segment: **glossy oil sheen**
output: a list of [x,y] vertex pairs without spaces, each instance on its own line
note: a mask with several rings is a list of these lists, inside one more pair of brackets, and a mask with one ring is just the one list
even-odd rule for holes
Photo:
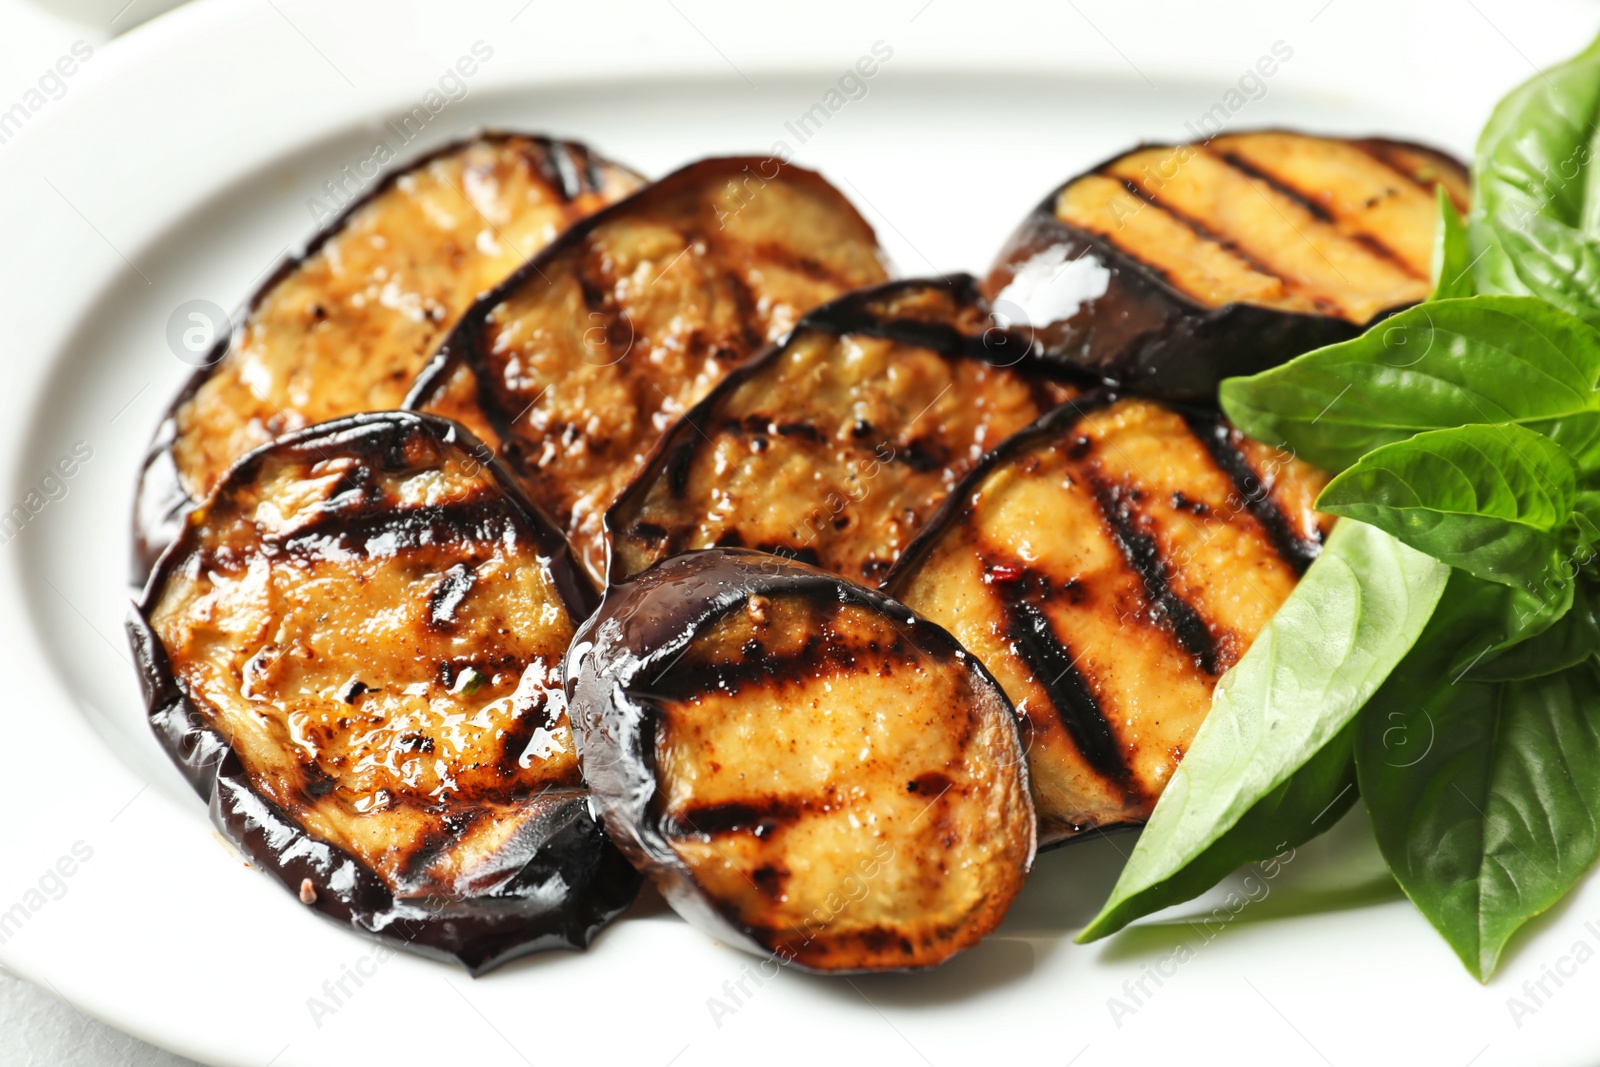
[[[247,839],[264,817],[293,826],[292,839],[256,858],[282,878],[288,861],[309,842],[337,850],[392,899],[387,919],[352,893],[347,873],[284,878],[288,887],[371,929],[404,917],[420,923],[410,941],[459,956],[472,967],[549,943],[577,943],[628,895],[626,874],[613,886],[595,886],[613,854],[589,819],[559,672],[573,631],[593,600],[558,538],[485,463],[487,449],[445,422],[391,413],[335,422],[254,453],[194,512],[152,583],[135,632],[150,660],[153,722],[212,802],[226,830]],[[477,908],[497,927],[498,943],[459,943]],[[458,930],[428,927],[428,914],[449,915]]]
[[570,231],[467,313],[407,405],[466,421],[486,421],[529,493],[562,526],[592,576],[604,579],[606,559],[603,516],[669,428],[735,367],[790,331],[806,311],[851,290],[884,281],[886,274],[872,230],[843,196],[818,175],[768,158],[709,159],[680,170]]
[[1031,864],[1035,832],[1025,764],[1010,704],[992,678],[943,631],[879,595],[809,566],[749,551],[717,550],[680,555],[615,588],[575,642],[569,677],[585,771],[612,836],[680,912],[722,940],[814,970],[840,971],[925,968],[976,942],[1000,920]]
[[933,511],[987,450],[1082,390],[1082,379],[1025,357],[1026,339],[1003,330],[966,275],[943,280],[898,282],[836,301],[808,314],[787,341],[729,376],[669,433],[644,471],[606,519],[612,538],[611,578],[618,581],[672,554],[715,546],[750,547],[799,559],[875,586]]
[[1325,477],[1289,456],[1252,446],[1217,416],[1099,391],[1086,394],[1009,441],[966,480],[884,584],[894,596],[949,630],[995,674],[1027,722],[1034,793],[1044,842],[1146,819],[1207,711],[1216,682],[1249,645],[1320,549],[1327,522],[1309,507]]

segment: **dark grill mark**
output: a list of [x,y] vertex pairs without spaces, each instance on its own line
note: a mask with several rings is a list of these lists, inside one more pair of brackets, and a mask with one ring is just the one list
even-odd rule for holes
[[462,564],[456,564],[447,571],[430,595],[429,623],[432,627],[445,628],[455,624],[457,611],[476,581],[476,573]]
[[[1331,224],[1337,224],[1338,220],[1323,206],[1277,176],[1265,171],[1231,152],[1217,153],[1223,161],[1233,168],[1264,183],[1282,195],[1300,205],[1320,221]],[[1423,277],[1378,238],[1371,235],[1349,235],[1340,233],[1344,239],[1361,246],[1374,255],[1387,261],[1413,277]]]
[[734,833],[748,833],[760,838],[769,836],[778,829],[796,821],[809,806],[805,802],[776,797],[765,797],[758,799],[696,806],[668,816],[666,830],[668,836],[677,838],[698,837],[707,839]]
[[1142,580],[1142,593],[1151,610],[1152,617],[1171,632],[1183,650],[1192,656],[1200,670],[1213,676],[1219,673],[1218,656],[1215,637],[1198,611],[1174,592],[1168,581],[1168,563],[1162,558],[1156,539],[1140,528],[1134,491],[1125,486],[1107,483],[1092,475],[1088,479],[1097,503],[1125,559]]
[[[1432,181],[1423,178],[1411,170],[1389,146],[1379,139],[1367,139],[1348,142],[1353,146],[1390,169],[1399,177],[1433,195],[1436,186],[1443,188],[1458,211],[1464,213],[1470,206],[1457,198],[1442,178],[1447,165],[1439,163],[1431,164],[1440,174],[1439,178]],[[1425,158],[1426,153],[1417,153]]]
[[[1256,272],[1279,280],[1289,290],[1308,297],[1320,307],[1336,312],[1338,308],[1320,294],[1306,291],[1291,280],[1283,277],[1276,271],[1243,248],[1226,235],[1213,230],[1202,221],[1160,202],[1156,194],[1147,191],[1131,180],[1118,178],[1114,175],[1102,175],[1120,182],[1130,194],[1188,228],[1204,241],[1218,246],[1245,263]],[[1158,272],[1170,282],[1170,274],[1159,264],[1150,263],[1137,256],[1132,256],[1147,267]],[[1120,249],[1113,237],[1102,238]]]
[[826,443],[826,438],[815,426],[805,422],[791,422],[774,424],[775,433],[783,437],[797,436],[820,445]]
[[585,193],[585,186],[582,163],[574,157],[573,146],[560,142],[551,142],[541,154],[545,162],[543,170],[549,184],[569,203]]
[[685,440],[674,446],[668,454],[666,461],[666,472],[669,490],[674,497],[682,497],[685,491],[695,449],[694,442],[690,440]]
[[324,511],[314,522],[297,529],[283,539],[262,535],[261,542],[266,553],[314,560],[338,555],[353,556],[390,555],[427,546],[469,544],[490,545],[500,540],[511,520],[502,502],[486,496],[457,502],[400,509],[381,509],[350,515]]
[[1310,564],[1321,552],[1321,542],[1302,538],[1294,529],[1242,452],[1235,447],[1233,429],[1220,418],[1208,413],[1184,412],[1183,416],[1190,431],[1200,440],[1217,469],[1228,477],[1236,493],[1264,530],[1274,551],[1299,576],[1303,575]]
[[1077,669],[1072,654],[1058,639],[1048,619],[1031,600],[1001,597],[1007,623],[1007,637],[1043,687],[1061,724],[1087,763],[1103,776],[1118,783],[1126,783],[1130,774],[1113,731],[1086,679]]
[[812,635],[797,654],[778,657],[762,654],[763,646],[753,637],[741,650],[746,658],[740,661],[693,665],[681,660],[651,681],[649,696],[655,700],[686,701],[716,691],[735,695],[752,686],[762,688],[811,682],[823,674],[844,675],[877,671],[916,664],[918,651],[899,635],[886,645],[875,641],[851,645],[821,640]]
[[941,772],[925,772],[908,783],[907,792],[926,797],[931,800],[940,797],[950,790],[954,784],[950,778]]

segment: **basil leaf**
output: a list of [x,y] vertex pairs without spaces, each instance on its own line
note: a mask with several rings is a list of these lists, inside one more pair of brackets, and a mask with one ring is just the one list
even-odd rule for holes
[[1564,449],[1543,436],[1513,424],[1498,426],[1472,425],[1427,432],[1371,451],[1328,484],[1316,502],[1316,509],[1374,525],[1416,549],[1477,576],[1539,594],[1572,577],[1558,574],[1564,532],[1572,520],[1577,490],[1577,469]]
[[1440,224],[1436,234],[1432,264],[1433,300],[1466,297],[1474,294],[1472,271],[1472,252],[1465,224],[1444,188],[1441,184],[1435,189],[1440,215]]
[[1452,682],[1471,673],[1490,670],[1489,665],[1547,631],[1567,614],[1575,601],[1577,582],[1567,582],[1550,591],[1547,597],[1520,589],[1474,577],[1463,571],[1452,571],[1452,582],[1458,601],[1458,610],[1462,610],[1461,599],[1470,602],[1468,614],[1475,621],[1471,628],[1458,630],[1459,645],[1440,675]]
[[1571,227],[1554,220],[1533,216],[1516,225],[1509,219],[1495,221],[1496,236],[1525,290],[1594,325],[1600,326],[1600,244]]
[[1076,939],[1080,942],[1092,941],[1116,932],[1132,921],[1199,896],[1236,869],[1280,854],[1331,828],[1355,802],[1357,795],[1353,758],[1354,726],[1353,721],[1280,785],[1258,800],[1222,835],[1168,877],[1131,893],[1118,902],[1116,897]]
[[1585,583],[1574,582],[1572,607],[1544,632],[1516,644],[1500,655],[1472,667],[1467,673],[1468,679],[1479,681],[1521,681],[1558,672],[1600,655],[1600,615]]
[[1339,472],[1371,450],[1426,430],[1480,423],[1516,422],[1563,444],[1585,470],[1600,470],[1600,410],[1594,388],[1600,375],[1600,330],[1533,297],[1478,296],[1427,302],[1390,317],[1357,338],[1314,351],[1252,377],[1226,379],[1219,395],[1227,416],[1248,436],[1291,450],[1303,460]]
[[[1099,939],[1218,876],[1215,872],[1233,857],[1275,850],[1286,829],[1309,826],[1307,798],[1321,799],[1331,766],[1319,763],[1302,783],[1277,792],[1335,740],[1419,635],[1444,588],[1450,569],[1368,525],[1341,519],[1316,561],[1238,662],[1219,682],[1208,714],[1159,801],[1106,905],[1077,940]],[[1222,844],[1229,831],[1242,827],[1240,834]],[[1206,857],[1219,843],[1222,850],[1213,861]],[[1251,832],[1265,832],[1265,839],[1249,841]]]
[[1451,681],[1445,671],[1465,636],[1482,630],[1480,582],[1458,572],[1424,635],[1359,717],[1356,747],[1357,778],[1385,859],[1404,890],[1480,981],[1491,974],[1508,939],[1521,925],[1559,900],[1600,855],[1600,719],[1590,710],[1600,703],[1600,677],[1592,660],[1543,677],[1512,682]]
[[1469,214],[1469,231],[1476,259],[1474,272],[1478,290],[1491,293],[1524,293],[1530,291],[1520,267],[1528,251],[1505,239],[1524,230],[1533,218],[1549,219],[1584,235],[1600,235],[1600,202],[1592,195],[1591,183],[1597,180],[1588,165],[1594,153],[1597,119],[1600,115],[1600,42],[1599,38],[1582,53],[1563,64],[1537,74],[1507,95],[1496,107],[1479,138],[1473,169],[1473,202]]

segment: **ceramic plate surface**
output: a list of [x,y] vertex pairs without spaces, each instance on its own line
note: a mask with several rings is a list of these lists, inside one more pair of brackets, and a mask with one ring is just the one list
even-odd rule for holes
[[[162,409],[189,370],[166,340],[174,309],[199,299],[232,309],[284,252],[310,234],[325,185],[384,145],[406,157],[483,124],[572,136],[653,175],[703,155],[786,150],[832,179],[873,222],[903,276],[983,268],[1023,213],[1066,176],[1141,139],[1188,138],[1206,122],[1415,137],[1464,154],[1498,95],[1593,34],[1594,8],[1540,2],[1419,4],[1313,0],[1233,5],[814,3],[787,9],[746,3],[555,4],[545,0],[439,4],[202,0],[104,46],[0,154],[0,368],[0,512],[0,676],[4,676],[0,962],[120,1028],[208,1063],[256,1067],[348,1063],[813,1063],[964,1064],[1014,1054],[1032,1063],[1565,1064],[1594,1063],[1593,1007],[1600,988],[1600,883],[1592,879],[1516,944],[1499,977],[1480,988],[1387,878],[1359,811],[1265,880],[1234,879],[1200,901],[1089,948],[1070,940],[1111,886],[1131,837],[1092,841],[1047,854],[999,933],[932,974],[844,979],[768,973],[647,901],[584,954],[546,954],[473,980],[452,967],[392,953],[312,915],[223,844],[148,732],[125,641],[130,501],[138,460]],[[389,122],[413,110],[477,41],[494,53],[408,144]],[[893,55],[821,125],[797,124],[878,41]],[[1269,78],[1240,81],[1275,45],[1293,52]],[[73,451],[86,457],[65,480],[50,473]],[[1522,987],[1555,971],[1535,1003]]]

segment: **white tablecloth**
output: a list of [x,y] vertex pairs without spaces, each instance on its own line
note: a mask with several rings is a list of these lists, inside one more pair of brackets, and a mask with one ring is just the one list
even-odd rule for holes
[[53,995],[0,969],[0,1063],[7,1067],[195,1067],[193,1062],[150,1046],[89,1017]]

